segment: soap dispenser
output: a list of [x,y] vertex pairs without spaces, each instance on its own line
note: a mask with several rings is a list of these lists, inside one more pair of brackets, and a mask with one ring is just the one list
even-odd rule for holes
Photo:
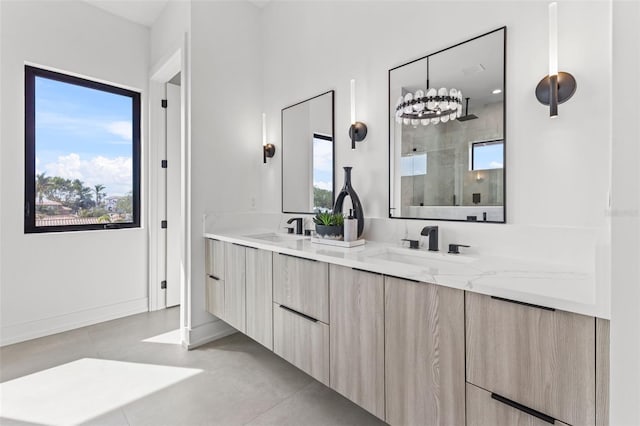
[[358,224],[353,214],[353,209],[350,209],[348,217],[344,219],[344,241],[346,242],[357,241]]

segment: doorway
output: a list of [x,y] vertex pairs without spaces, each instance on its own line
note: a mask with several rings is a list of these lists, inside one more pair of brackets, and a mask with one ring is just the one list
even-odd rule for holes
[[190,316],[189,289],[190,247],[189,231],[190,227],[188,203],[188,182],[186,178],[188,143],[188,132],[186,119],[188,98],[186,71],[186,35],[181,46],[172,53],[160,60],[151,73],[149,91],[149,165],[147,175],[149,180],[148,193],[149,267],[149,311],[171,308],[179,311],[179,326],[180,344],[187,346],[189,339]]
[[166,192],[164,209],[167,225],[164,229],[165,233],[165,291],[165,308],[180,305],[180,289],[181,285],[180,274],[180,234],[179,230],[180,216],[180,170],[181,164],[180,151],[181,131],[180,72],[165,84],[166,96],[166,101],[163,105],[165,112],[166,131],[165,136],[165,162],[162,162]]

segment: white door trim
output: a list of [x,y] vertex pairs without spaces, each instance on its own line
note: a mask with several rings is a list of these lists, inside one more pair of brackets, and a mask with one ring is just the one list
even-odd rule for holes
[[[149,217],[149,310],[153,311],[165,308],[165,291],[160,289],[160,278],[164,273],[164,255],[159,249],[162,232],[160,222],[163,218],[160,213],[163,206],[165,191],[160,164],[164,150],[166,133],[165,116],[161,104],[165,91],[165,83],[178,73],[181,73],[181,136],[180,143],[181,159],[180,190],[180,223],[174,225],[180,227],[180,284],[181,288],[180,329],[184,331],[190,327],[190,290],[190,231],[191,227],[189,202],[190,180],[190,148],[189,109],[190,77],[187,58],[188,46],[188,34],[185,34],[181,44],[170,54],[161,59],[152,69],[150,76],[149,116],[150,120],[149,158],[151,166],[148,173],[149,189],[148,195]],[[189,338],[182,332],[183,342]]]

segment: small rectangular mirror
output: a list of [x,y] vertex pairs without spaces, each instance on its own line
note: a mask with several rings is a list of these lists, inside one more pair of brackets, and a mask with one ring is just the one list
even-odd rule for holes
[[389,70],[390,205],[389,216],[393,218],[414,218],[419,219],[505,223],[505,53],[506,26],[488,33]]
[[333,209],[335,189],[334,176],[334,91],[332,90],[282,109],[282,213],[313,213]]

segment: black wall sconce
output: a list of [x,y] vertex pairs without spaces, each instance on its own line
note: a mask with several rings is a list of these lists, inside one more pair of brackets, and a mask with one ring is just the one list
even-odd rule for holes
[[351,124],[349,130],[349,134],[351,141],[351,149],[355,151],[356,142],[360,142],[364,140],[367,134],[367,126],[363,123],[356,120],[355,101],[355,81],[353,78],[350,83],[351,87],[350,94],[350,98]]
[[545,76],[538,84],[535,91],[537,100],[544,105],[549,105],[550,111],[550,117],[558,117],[558,104],[564,103],[572,97],[576,90],[577,86],[576,80],[570,73],[558,71],[558,49],[557,36],[558,32],[557,17],[557,3],[553,2],[549,4],[549,75]]
[[264,112],[262,115],[262,122],[263,156],[263,163],[267,164],[267,158],[272,158],[274,155],[276,150],[275,145],[271,144],[272,143],[267,143],[266,124],[266,115]]

